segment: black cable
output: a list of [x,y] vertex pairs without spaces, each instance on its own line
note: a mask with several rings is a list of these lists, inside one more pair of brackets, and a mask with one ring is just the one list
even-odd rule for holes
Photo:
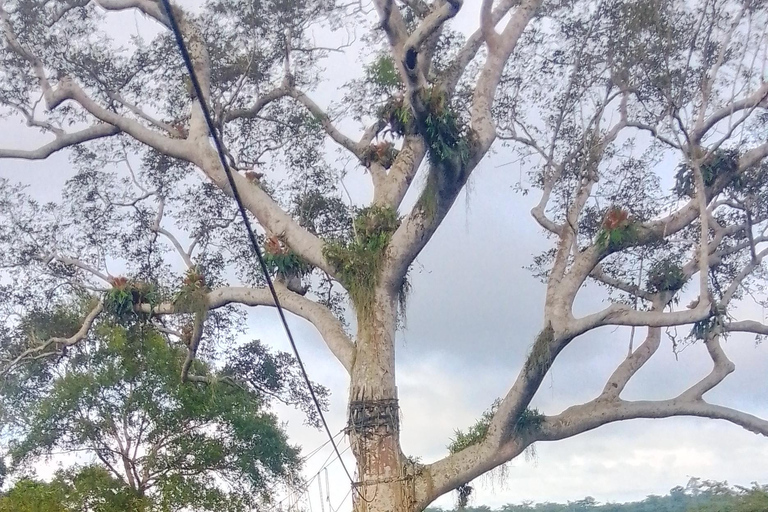
[[217,132],[196,73],[177,22],[173,14],[170,0],[162,0],[163,6],[168,16],[170,25],[188,72],[207,125],[210,134],[213,139],[221,163],[225,172],[233,197],[236,202],[245,225],[252,249],[258,259],[285,331],[306,383],[319,414],[322,424],[338,458],[351,484],[355,488],[353,479],[343,460],[329,428],[302,360],[300,356],[266,264],[260,249],[225,155],[224,147]]

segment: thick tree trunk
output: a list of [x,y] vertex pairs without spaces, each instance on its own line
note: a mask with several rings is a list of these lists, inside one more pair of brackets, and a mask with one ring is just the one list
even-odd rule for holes
[[373,304],[357,305],[358,321],[357,353],[352,372],[349,408],[349,430],[350,440],[357,463],[357,488],[354,492],[354,512],[410,512],[414,511],[413,476],[406,473],[409,466],[400,448],[399,439],[399,411],[394,369],[396,317],[397,313],[394,294],[385,289],[377,289]]

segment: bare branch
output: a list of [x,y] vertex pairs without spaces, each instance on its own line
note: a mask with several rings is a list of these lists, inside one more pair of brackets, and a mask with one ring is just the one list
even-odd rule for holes
[[701,400],[704,394],[711,390],[719,384],[731,373],[735,370],[735,365],[726,355],[720,343],[720,335],[717,331],[709,334],[705,342],[706,347],[713,363],[713,369],[707,376],[679,396],[679,400],[693,401],[697,401]]
[[164,10],[161,7],[160,2],[155,2],[151,0],[95,0],[95,3],[104,9],[110,11],[119,11],[131,9],[137,9],[167,27],[169,26],[169,22]]
[[0,149],[0,158],[15,159],[38,160],[45,159],[51,155],[63,149],[86,142],[116,135],[122,131],[117,127],[109,124],[99,123],[83,130],[76,132],[59,135],[51,142],[33,150]]
[[619,365],[608,380],[601,395],[601,399],[613,400],[619,398],[629,381],[637,372],[656,352],[660,346],[661,336],[661,329],[657,327],[648,329],[648,333],[644,342]]
[[629,283],[613,277],[605,273],[599,263],[592,271],[589,276],[599,282],[637,297],[650,302],[654,300],[654,295],[644,290],[637,284]]
[[492,108],[497,88],[507,61],[524,30],[541,4],[542,0],[526,0],[521,3],[511,17],[502,33],[499,37],[498,44],[490,48],[488,56],[478,79],[472,102],[471,113],[471,126],[477,132],[479,143],[483,153],[487,150],[495,139],[496,135],[495,123],[493,119]]
[[398,55],[402,53],[403,45],[407,38],[407,29],[403,18],[399,10],[395,4],[394,0],[374,0],[374,4],[379,15],[381,27],[387,36],[391,46],[394,50],[393,54]]
[[694,401],[686,401],[678,399],[657,401],[625,401],[621,400],[606,402],[594,401],[570,408],[557,416],[547,417],[541,428],[540,440],[552,441],[574,436],[612,422],[643,418],[666,418],[678,416],[691,416],[725,420],[740,426],[751,432],[768,436],[768,421],[749,414],[726,407],[708,403],[702,400]]
[[405,139],[402,147],[389,171],[380,186],[374,190],[374,202],[378,204],[385,204],[397,209],[401,204],[426,154],[426,149],[423,139],[418,136],[408,135]]
[[247,108],[241,109],[237,109],[225,112],[223,116],[223,122],[227,122],[238,119],[251,119],[257,117],[264,108],[271,103],[289,95],[291,89],[284,84],[260,96],[254,104]]
[[754,320],[744,320],[742,321],[734,321],[725,324],[723,328],[725,332],[741,332],[752,333],[762,335],[768,335],[768,325]]
[[768,95],[768,82],[764,82],[756,91],[749,96],[740,100],[735,101],[719,109],[707,118],[701,121],[700,125],[692,134],[693,140],[698,143],[706,134],[710,129],[723,120],[742,110],[751,110],[764,103]]
[[[275,286],[280,302],[284,309],[310,322],[319,332],[332,352],[345,368],[350,372],[355,358],[355,346],[345,331],[343,326],[335,316],[325,307],[303,296],[291,291],[283,284],[276,282]],[[225,287],[208,292],[207,303],[210,311],[231,304],[240,304],[248,306],[275,306],[268,288]],[[164,315],[176,313],[176,309],[172,303],[165,303],[152,308],[153,314]],[[150,305],[143,304],[140,311],[150,312]]]
[[189,371],[196,357],[197,352],[199,348],[203,332],[204,323],[208,316],[208,311],[206,307],[206,310],[201,312],[196,312],[194,315],[192,330],[189,340],[187,340],[187,355],[181,369],[181,381],[184,382],[188,381],[188,377]]
[[187,268],[192,268],[194,265],[191,258],[191,254],[192,246],[189,251],[185,251],[179,241],[172,233],[161,227],[161,224],[164,213],[165,203],[164,199],[161,199],[156,216],[150,230],[156,233],[162,235],[169,240],[183,260]]
[[74,334],[68,338],[60,337],[53,337],[35,347],[31,347],[20,354],[1,369],[0,370],[0,376],[5,376],[15,367],[20,363],[27,359],[34,358],[45,353],[52,347],[56,350],[45,355],[50,355],[62,352],[61,351],[78,343],[86,337],[91,327],[96,319],[103,310],[103,305],[100,301],[92,311],[86,316],[80,329]]
[[145,120],[154,126],[174,135],[177,138],[185,138],[185,134],[174,126],[156,119],[143,111],[143,110],[129,102],[118,93],[114,92],[107,92],[107,96],[111,99],[121,104],[138,117]]

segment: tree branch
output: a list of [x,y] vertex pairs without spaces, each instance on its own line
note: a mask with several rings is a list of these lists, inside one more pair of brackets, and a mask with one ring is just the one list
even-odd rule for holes
[[[245,207],[258,221],[266,230],[280,237],[287,245],[308,262],[324,271],[331,276],[335,276],[336,270],[328,264],[323,254],[324,242],[318,237],[299,225],[289,214],[285,212],[275,200],[255,183],[238,173],[233,173],[232,177]],[[214,148],[209,143],[196,148],[196,153],[192,160],[218,187],[228,195],[232,196],[232,191],[218,155]]]
[[537,437],[538,440],[553,441],[574,436],[612,422],[643,418],[650,419],[668,418],[678,416],[690,416],[725,420],[740,426],[751,432],[768,436],[768,421],[747,413],[726,407],[708,403],[702,400],[692,401],[681,400],[677,399],[654,401],[625,401],[621,400],[606,402],[593,401],[582,405],[572,407],[560,414],[546,418]]
[[290,88],[289,95],[305,106],[322,125],[327,134],[336,142],[362,160],[364,147],[341,133],[333,124],[328,114],[304,93],[294,88]]
[[10,361],[4,367],[0,369],[0,376],[5,376],[16,366],[21,362],[27,359],[32,358],[46,351],[52,346],[57,350],[52,353],[58,353],[63,349],[70,347],[78,343],[86,337],[91,327],[96,319],[103,310],[103,305],[100,301],[95,308],[86,316],[81,327],[76,333],[69,337],[52,337],[38,346],[29,348]]
[[[333,354],[350,373],[354,362],[356,349],[352,341],[346,333],[342,324],[327,308],[303,296],[289,290],[282,284],[275,281],[275,286],[280,302],[284,309],[310,322],[319,332]],[[207,303],[210,311],[231,304],[240,304],[248,306],[275,306],[268,288],[225,287],[214,290],[207,294]],[[164,315],[176,313],[176,309],[172,303],[165,303],[152,308],[153,314]],[[141,304],[141,311],[150,313],[150,304]]]
[[122,131],[114,125],[100,123],[80,131],[71,133],[66,133],[56,136],[54,140],[36,149],[30,150],[0,149],[0,158],[11,159],[42,160],[59,151],[68,147],[87,142],[116,135]]
[[262,110],[269,104],[290,94],[291,89],[285,84],[264,94],[258,98],[254,104],[247,108],[231,110],[223,114],[223,122],[227,122],[238,119],[251,119],[257,117]]

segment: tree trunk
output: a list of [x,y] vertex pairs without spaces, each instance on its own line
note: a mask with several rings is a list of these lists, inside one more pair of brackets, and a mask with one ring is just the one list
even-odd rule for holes
[[351,446],[357,462],[357,481],[353,496],[354,512],[409,512],[414,511],[413,476],[406,474],[409,466],[400,448],[399,439],[399,411],[394,366],[394,347],[397,311],[394,294],[382,288],[376,290],[372,304],[356,305],[358,321],[357,353],[352,372],[350,393],[348,426]]

